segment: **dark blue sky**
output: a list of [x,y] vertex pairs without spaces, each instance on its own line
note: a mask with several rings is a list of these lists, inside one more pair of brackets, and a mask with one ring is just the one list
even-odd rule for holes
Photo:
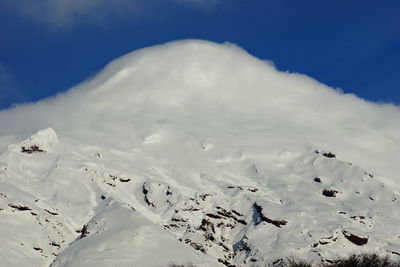
[[234,42],[258,58],[273,60],[278,69],[307,74],[330,86],[341,88],[344,92],[354,93],[365,99],[400,104],[400,1],[395,0],[381,1],[360,0],[348,1],[337,0],[333,1],[259,0],[91,0],[97,5],[89,6],[78,0],[39,0],[35,1],[3,0],[0,4],[0,110],[16,102],[35,101],[67,89],[94,74],[111,60],[136,49],[178,39],[195,38],[221,42]]

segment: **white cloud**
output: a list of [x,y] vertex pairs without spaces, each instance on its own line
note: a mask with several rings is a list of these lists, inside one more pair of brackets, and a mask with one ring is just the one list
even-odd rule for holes
[[0,112],[0,125],[8,125],[0,130],[0,135],[34,131],[50,127],[65,136],[73,136],[89,143],[127,147],[143,142],[143,138],[152,134],[163,132],[163,142],[175,142],[178,147],[195,136],[200,140],[211,137],[215,146],[228,148],[233,145],[256,151],[268,151],[276,149],[290,148],[306,144],[338,153],[345,160],[389,176],[398,174],[400,158],[400,108],[393,105],[368,102],[350,94],[343,94],[305,75],[277,71],[272,64],[256,58],[234,45],[188,40],[143,49],[124,56],[112,62],[94,78],[61,95],[34,104],[22,106],[6,112]]
[[0,7],[6,8],[11,12],[18,14],[35,21],[47,24],[54,27],[61,28],[67,28],[83,22],[88,23],[104,23],[108,20],[114,20],[128,17],[133,19],[141,18],[148,15],[148,10],[156,9],[160,3],[171,2],[171,4],[179,4],[186,3],[204,9],[208,9],[214,7],[220,1],[216,0],[127,0],[37,0],[33,1],[17,0],[3,0]]

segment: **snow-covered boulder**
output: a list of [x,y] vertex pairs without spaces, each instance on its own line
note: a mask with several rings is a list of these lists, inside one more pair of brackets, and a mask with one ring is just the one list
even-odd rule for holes
[[51,147],[56,143],[58,142],[58,138],[56,132],[51,128],[48,128],[41,130],[36,133],[20,143],[19,143],[17,147],[12,147],[17,149],[21,152],[30,154],[34,153],[43,152],[47,152],[51,151]]

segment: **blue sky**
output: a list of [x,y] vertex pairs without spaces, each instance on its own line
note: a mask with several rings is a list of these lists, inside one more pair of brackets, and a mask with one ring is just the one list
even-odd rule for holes
[[0,5],[0,110],[14,103],[35,101],[65,90],[91,76],[101,69],[111,60],[139,48],[179,39],[193,38],[221,42],[229,41],[237,44],[258,58],[272,60],[278,69],[306,74],[330,86],[340,88],[347,93],[354,93],[363,98],[373,101],[400,104],[400,1],[391,0],[385,1],[356,0],[352,1],[276,0],[38,0],[34,1],[18,0],[1,0]]

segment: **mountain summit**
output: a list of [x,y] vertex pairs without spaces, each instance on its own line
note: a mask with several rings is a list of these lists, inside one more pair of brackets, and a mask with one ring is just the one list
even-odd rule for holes
[[159,266],[174,262],[210,266],[260,266],[274,262],[278,265],[286,256],[296,256],[324,262],[352,252],[374,251],[395,256],[400,255],[400,166],[400,108],[389,104],[375,104],[328,87],[304,75],[278,71],[270,62],[259,60],[233,44],[220,44],[196,40],[186,40],[138,50],[111,62],[99,74],[64,93],[51,98],[0,112],[0,192],[1,254],[4,266]]

